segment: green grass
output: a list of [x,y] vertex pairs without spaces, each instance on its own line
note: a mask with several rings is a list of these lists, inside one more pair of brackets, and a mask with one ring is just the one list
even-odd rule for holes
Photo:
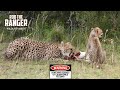
[[109,53],[107,56],[107,62],[108,63],[104,64],[103,69],[101,69],[91,68],[91,65],[85,62],[73,61],[69,61],[58,59],[56,61],[54,60],[49,60],[31,61],[16,61],[18,60],[12,61],[7,61],[3,60],[2,53],[2,48],[5,48],[6,44],[0,44],[0,56],[0,79],[49,79],[49,65],[52,64],[71,64],[72,72],[72,79],[120,79],[120,54],[117,52],[114,53],[114,57],[115,63],[112,64],[111,61],[111,52],[107,52]]

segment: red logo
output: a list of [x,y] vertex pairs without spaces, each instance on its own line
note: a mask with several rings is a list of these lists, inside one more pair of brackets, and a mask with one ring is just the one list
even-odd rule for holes
[[69,70],[70,68],[70,66],[64,65],[55,65],[50,67],[52,68],[50,69],[55,70]]

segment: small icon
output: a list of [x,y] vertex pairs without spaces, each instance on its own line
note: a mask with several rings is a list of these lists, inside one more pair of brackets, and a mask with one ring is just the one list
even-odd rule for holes
[[51,64],[50,67],[50,79],[71,79],[71,65],[69,64]]

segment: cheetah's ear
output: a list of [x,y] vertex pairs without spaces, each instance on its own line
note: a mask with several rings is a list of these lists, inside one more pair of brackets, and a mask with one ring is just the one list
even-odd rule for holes
[[61,47],[64,47],[64,43],[65,42],[61,41]]
[[70,42],[68,42],[64,44],[66,45],[64,46],[68,47],[72,47]]
[[91,30],[94,30],[94,28],[91,28]]
[[65,44],[69,45],[72,43],[68,42]]

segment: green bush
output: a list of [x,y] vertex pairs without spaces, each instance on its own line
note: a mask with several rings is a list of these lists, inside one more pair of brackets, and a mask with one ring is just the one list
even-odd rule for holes
[[64,40],[64,31],[63,33],[64,29],[62,26],[58,26],[56,23],[55,25],[52,30],[52,32],[51,30],[49,34],[48,35],[47,40],[51,42],[59,42],[59,43]]

